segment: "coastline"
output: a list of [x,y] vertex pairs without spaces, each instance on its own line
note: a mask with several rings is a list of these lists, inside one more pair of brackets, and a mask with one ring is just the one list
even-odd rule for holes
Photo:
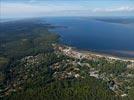
[[106,53],[99,52],[95,51],[97,52],[94,51],[86,50],[77,49],[76,47],[76,50],[82,53],[87,53],[92,54],[97,56],[110,57],[114,59],[115,57],[115,59],[126,60],[133,61],[134,63],[134,58],[128,57],[123,57],[110,54]]
[[[105,58],[111,60],[118,60],[127,62],[131,62],[134,63],[134,58],[125,57],[121,57],[109,54],[97,52],[92,51],[88,50],[85,50],[79,49],[75,47],[70,46],[62,44],[59,45],[58,43],[58,45],[62,52],[66,53],[64,54],[69,53],[69,54],[73,52],[74,52],[74,56],[76,54],[77,55],[86,56],[90,56],[94,58],[94,57],[97,58],[95,57],[101,58]],[[65,48],[62,48],[63,47]]]
[[[102,58],[102,57],[108,59],[115,60],[119,60],[123,61],[130,62],[134,63],[134,57],[132,56],[133,57],[129,56],[124,56],[128,54],[123,53],[125,54],[120,54],[120,51],[114,51],[113,52],[113,53],[103,51],[99,51],[87,49],[83,49],[75,47],[76,46],[71,46],[67,44],[61,43],[63,42],[58,42],[58,44],[55,44],[61,47],[64,46],[62,47],[66,47],[70,49],[75,52],[81,53],[83,55],[90,55]],[[61,40],[61,34],[60,36],[56,31],[57,35],[59,35],[59,40],[60,38]],[[50,29],[49,30],[51,32],[55,32]],[[121,51],[121,52],[125,52],[123,51]]]

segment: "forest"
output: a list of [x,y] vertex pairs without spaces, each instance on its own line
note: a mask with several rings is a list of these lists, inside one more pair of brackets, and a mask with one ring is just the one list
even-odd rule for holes
[[[122,100],[123,98],[118,95],[109,89],[107,81],[100,80],[88,75],[88,68],[77,65],[69,64],[73,62],[89,63],[93,68],[101,70],[100,73],[106,72],[106,74],[113,73],[115,76],[125,71],[127,64],[123,62],[117,61],[111,64],[104,59],[101,59],[97,61],[89,61],[85,59],[80,61],[77,59],[72,58],[55,51],[53,48],[53,44],[58,44],[60,36],[58,34],[50,32],[49,29],[57,27],[49,24],[43,24],[37,19],[33,19],[29,20],[22,20],[18,21],[4,22],[0,23],[0,99],[5,100],[63,100]],[[133,96],[133,89],[131,89],[129,93],[129,97],[125,98],[125,99],[132,100]],[[99,68],[98,66],[99,63]]]

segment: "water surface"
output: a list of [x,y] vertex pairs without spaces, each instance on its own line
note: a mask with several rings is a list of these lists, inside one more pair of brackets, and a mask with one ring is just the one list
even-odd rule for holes
[[58,33],[61,37],[61,42],[81,49],[85,49],[99,52],[103,52],[117,55],[124,56],[134,57],[134,26],[130,25],[129,25],[114,23],[99,21],[92,18],[74,17],[55,17],[50,18],[44,18],[44,21],[57,26],[64,26],[67,28],[56,28],[51,31],[53,31]]

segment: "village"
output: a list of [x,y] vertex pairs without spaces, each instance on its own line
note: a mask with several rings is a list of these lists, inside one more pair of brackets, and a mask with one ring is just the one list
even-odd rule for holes
[[112,56],[108,55],[107,55],[90,52],[86,51],[88,52],[82,52],[75,49],[73,47],[62,45],[53,44],[54,48],[60,51],[61,53],[62,51],[64,55],[65,53],[65,55],[79,59],[85,58],[89,60],[94,60],[98,58],[104,58],[109,61],[113,61],[117,60],[126,62],[130,62],[130,64],[126,67],[134,69],[134,59],[130,59],[118,57],[115,57],[111,55]]

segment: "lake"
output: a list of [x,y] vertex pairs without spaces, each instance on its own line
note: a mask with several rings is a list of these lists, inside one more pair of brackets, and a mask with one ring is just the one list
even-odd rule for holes
[[117,55],[118,56],[130,57],[134,57],[134,24],[131,23],[131,25],[128,24],[114,23],[102,21],[97,20],[93,18],[83,17],[52,17],[50,18],[44,18],[43,20],[46,24],[46,22],[56,26],[64,26],[62,27],[53,29],[52,31],[57,33],[61,36],[61,40],[60,42],[68,45],[76,47],[80,49],[89,50],[93,51],[100,52]]

